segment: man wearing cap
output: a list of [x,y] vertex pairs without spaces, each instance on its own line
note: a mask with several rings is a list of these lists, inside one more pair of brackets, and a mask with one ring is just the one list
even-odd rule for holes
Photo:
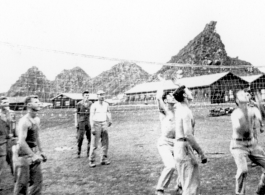
[[[14,139],[15,133],[15,127],[16,123],[14,111],[10,110],[9,106],[9,102],[7,98],[3,96],[1,97],[0,98],[0,145],[0,184],[1,182],[1,174],[4,167],[5,160],[10,165],[12,174],[13,174],[12,159],[12,154],[11,150],[12,144],[15,138]],[[0,191],[2,190],[0,185]]]
[[87,157],[89,157],[90,146],[91,138],[91,127],[89,122],[90,110],[92,103],[93,102],[89,101],[89,91],[84,91],[83,94],[83,100],[79,102],[78,103],[76,109],[75,121],[75,125],[77,128],[77,144],[78,146],[77,157],[80,158],[82,145],[84,137],[84,134],[86,134],[87,140]]
[[99,140],[101,139],[102,155],[101,160],[101,164],[104,165],[108,165],[111,163],[108,159],[108,150],[109,142],[108,131],[108,127],[110,127],[112,123],[111,114],[109,109],[109,105],[108,103],[104,101],[105,97],[105,92],[101,90],[97,91],[98,101],[93,104],[92,104],[90,112],[90,120],[92,136],[91,143],[91,147],[89,159],[89,165],[90,167],[94,167],[96,166],[95,161],[95,150],[97,149]]

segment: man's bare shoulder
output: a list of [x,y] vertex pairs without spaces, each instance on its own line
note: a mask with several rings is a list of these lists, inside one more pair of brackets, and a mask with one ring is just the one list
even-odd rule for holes
[[27,118],[26,114],[25,116],[21,117],[19,120],[19,124],[23,126],[30,126],[31,125],[28,119]]

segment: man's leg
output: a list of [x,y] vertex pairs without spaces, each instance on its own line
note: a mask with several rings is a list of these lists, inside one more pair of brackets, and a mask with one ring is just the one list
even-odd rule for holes
[[251,152],[249,157],[251,161],[258,165],[259,165],[263,168],[262,171],[263,172],[261,176],[260,181],[258,185],[258,187],[257,194],[262,195],[264,195],[265,193],[265,155],[264,151],[259,145],[255,145],[255,146]]
[[94,122],[94,127],[93,127],[95,130],[95,135],[91,134],[91,144],[89,158],[89,163],[90,167],[94,167],[96,166],[95,161],[95,150],[97,149],[99,140],[101,135],[101,128],[98,123]]
[[23,157],[16,157],[18,158],[14,159],[14,172],[15,180],[14,191],[14,195],[27,195],[28,193],[29,172],[29,165],[27,159]]
[[196,158],[191,147],[188,142],[179,141],[175,143],[174,149],[174,153],[177,167],[178,175],[182,188],[182,195],[198,195],[199,193],[200,180],[199,175],[199,166],[196,160]]
[[109,140],[108,131],[107,127],[107,123],[102,123],[101,126],[102,130],[101,134],[101,138],[102,152],[101,164],[104,165],[109,165],[110,163],[109,159],[108,161],[108,156]]
[[2,186],[1,188],[2,183],[1,182],[2,178],[2,174],[4,167],[6,159],[6,156],[0,156],[0,192],[2,190]]
[[86,126],[86,130],[87,144],[87,157],[89,157],[90,150],[91,140],[91,127],[88,121],[86,125],[85,128]]
[[42,184],[43,178],[41,170],[41,163],[35,163],[37,164],[30,165],[30,170],[29,187],[29,195],[40,195],[41,193],[42,188]]
[[176,165],[173,154],[173,147],[165,143],[163,144],[158,143],[158,150],[163,162],[165,166],[158,181],[158,183],[156,189],[158,191],[164,191],[164,190],[169,184],[172,176],[176,168]]
[[85,129],[85,122],[79,122],[79,129],[77,131],[77,143],[78,149],[77,154],[79,159],[81,153],[82,145],[84,137]]
[[249,153],[247,150],[244,150],[244,146],[237,143],[239,141],[236,141],[232,140],[231,143],[230,148],[230,152],[231,152],[237,167],[236,180],[236,186],[235,193],[238,195],[244,195],[246,186],[245,183],[248,171],[247,162],[247,157]]

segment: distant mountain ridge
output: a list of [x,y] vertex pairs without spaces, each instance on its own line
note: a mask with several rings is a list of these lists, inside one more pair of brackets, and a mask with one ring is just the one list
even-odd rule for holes
[[123,62],[113,66],[111,69],[103,72],[99,75],[92,79],[84,70],[79,67],[74,68],[69,70],[64,70],[59,74],[56,77],[54,81],[49,81],[43,73],[35,66],[27,70],[26,73],[22,74],[15,84],[13,84],[7,93],[7,96],[25,96],[29,95],[34,94],[38,95],[42,100],[48,101],[59,93],[81,93],[85,90],[88,90],[93,93],[100,89],[105,91],[107,95],[111,96],[120,94],[129,89],[137,84],[144,82],[151,76],[139,66],[134,63]]

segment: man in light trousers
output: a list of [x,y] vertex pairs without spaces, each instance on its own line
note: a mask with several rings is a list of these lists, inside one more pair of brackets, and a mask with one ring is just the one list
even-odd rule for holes
[[104,165],[109,165],[110,163],[108,156],[109,139],[108,132],[108,127],[110,127],[112,123],[111,113],[110,112],[108,103],[104,101],[105,97],[105,92],[101,90],[97,91],[98,101],[92,104],[90,112],[90,116],[91,132],[92,136],[91,137],[91,146],[89,158],[89,166],[92,167],[96,167],[95,160],[95,150],[97,149],[100,138],[101,140],[102,153],[101,160],[101,164]]
[[[166,80],[159,75],[158,74],[158,78],[161,82],[158,87],[156,97],[158,105],[159,110],[159,114],[161,125],[161,135],[158,140],[157,147],[160,155],[165,166],[159,178],[156,189],[156,195],[163,195],[165,188],[167,188],[170,182],[174,172],[176,169],[176,163],[174,157],[174,153],[173,151],[175,139],[175,109],[174,104],[175,106],[176,101],[172,94],[172,92],[168,91],[164,91],[165,84]],[[181,187],[177,178],[176,192],[180,192]]]
[[200,183],[199,166],[195,157],[194,150],[199,154],[202,163],[206,163],[207,159],[204,153],[194,137],[194,129],[195,123],[192,112],[189,107],[190,102],[194,99],[190,90],[184,86],[180,86],[177,90],[173,92],[173,95],[178,102],[175,114],[176,125],[176,135],[175,137],[176,141],[174,147],[174,156],[176,160],[177,169],[178,173],[178,177],[182,187],[182,195],[199,195],[200,191],[199,192]]

